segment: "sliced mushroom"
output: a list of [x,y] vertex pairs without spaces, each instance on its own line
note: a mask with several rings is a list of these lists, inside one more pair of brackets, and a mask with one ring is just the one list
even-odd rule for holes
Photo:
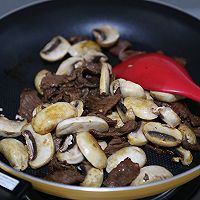
[[123,123],[125,123],[129,120],[128,119],[126,115],[127,109],[124,105],[123,103],[119,102],[117,106],[116,105],[117,112],[119,115]]
[[159,181],[162,180],[169,178],[173,176],[172,173],[165,168],[161,166],[153,165],[149,165],[151,166],[146,166],[140,169],[140,172],[136,179],[131,183],[131,185],[136,186],[146,184],[153,182]]
[[109,127],[105,120],[102,119],[102,118],[94,116],[81,116],[83,117],[79,117],[67,119],[63,121],[58,124],[56,130],[56,134],[58,137],[66,134],[77,133],[85,131],[90,131],[88,130],[94,129],[100,131],[107,131]]
[[[29,153],[34,155],[32,156],[35,158],[29,161],[29,166],[30,164],[31,168],[36,169],[41,167],[48,163],[52,158],[55,152],[55,147],[53,139],[51,133],[50,133],[43,135],[37,134],[33,129],[30,123],[29,125],[24,126],[22,131],[24,136],[25,131],[26,132],[29,131],[32,135],[36,145],[36,149],[31,153],[31,148],[29,148]],[[27,143],[27,144],[28,145],[30,142]],[[36,155],[33,154],[35,154],[36,152]]]
[[159,114],[159,117],[171,127],[174,128],[180,124],[181,122],[181,120],[179,116],[169,107],[161,106],[163,107],[158,107],[157,110]]
[[80,117],[82,114],[84,110],[83,111],[84,106],[83,102],[80,100],[75,100],[69,103],[74,106],[77,110],[77,117]]
[[107,146],[108,146],[106,141],[98,141],[98,143],[102,150],[105,150]]
[[192,162],[193,161],[193,157],[190,151],[185,149],[184,148],[180,146],[181,147],[177,147],[176,150],[177,154],[181,157],[173,157],[172,160],[176,162],[182,161],[180,162],[184,165],[185,165],[189,166]]
[[40,71],[36,74],[34,81],[35,87],[40,94],[43,95],[43,92],[41,88],[41,84],[42,80],[46,75],[49,71],[45,69],[44,69]]
[[128,134],[128,141],[131,145],[138,146],[142,146],[146,144],[147,142],[147,140],[143,133],[142,128],[143,130],[143,126],[147,123],[145,122],[143,120],[137,130]]
[[98,62],[102,62],[102,63],[107,61],[108,59],[108,57],[104,54],[101,52],[93,50],[89,50],[83,57],[86,61],[91,62],[96,62],[94,63]]
[[103,170],[101,169],[97,169],[92,167],[87,173],[87,174],[83,182],[79,184],[82,186],[87,187],[100,187],[102,185],[103,179]]
[[21,142],[13,138],[7,138],[0,141],[0,151],[8,161],[12,167],[18,170],[25,170],[28,166],[28,154],[26,146]]
[[56,75],[66,75],[70,76],[73,70],[76,68],[80,67],[83,63],[83,58],[79,57],[71,57],[67,59],[62,62],[59,66],[57,70]]
[[157,122],[147,122],[143,127],[143,132],[146,138],[151,142],[160,146],[168,147],[172,147],[176,146],[182,142],[182,136],[181,132],[177,129],[168,127],[167,126]]
[[110,47],[116,43],[119,38],[120,35],[118,31],[113,27],[108,25],[103,25],[105,26],[102,26],[95,28],[92,32],[98,44],[103,47]]
[[62,152],[57,152],[56,157],[57,157],[59,161],[65,161],[69,164],[76,164],[80,163],[84,160],[84,156],[83,155],[79,149],[76,143],[73,147],[74,148],[69,149],[68,151]]
[[158,117],[158,115],[156,115],[154,111],[159,107],[153,102],[153,101],[145,99],[132,97],[126,97],[124,100],[124,105],[125,105],[127,109],[132,109],[135,115],[140,118],[146,120],[150,120],[154,119]]
[[101,70],[100,83],[100,94],[109,94],[110,77],[110,67],[108,63],[103,63],[102,66]]
[[147,160],[145,152],[140,148],[139,147],[131,146],[129,147],[125,147],[119,150],[113,154],[108,158],[107,163],[106,171],[109,173],[122,161],[128,157],[129,158],[135,163],[138,163],[140,167],[143,167],[145,164]]
[[113,120],[116,120],[117,121],[117,125],[116,123],[115,128],[119,128],[123,126],[124,124],[119,115],[116,111],[112,112],[111,114],[107,115],[107,117]]
[[71,134],[69,135],[65,138],[63,143],[61,147],[60,146],[59,150],[61,153],[65,152],[70,149],[73,148],[74,144],[75,146],[75,142],[76,144],[75,137]]
[[110,88],[111,94],[114,94],[117,89],[120,88],[121,93],[123,97],[124,98],[129,97],[133,97],[146,98],[146,96],[143,88],[139,85],[133,82],[125,80],[126,79],[117,79],[110,84]]
[[79,57],[83,56],[89,52],[87,51],[94,50],[98,52],[102,51],[101,50],[100,46],[95,42],[91,40],[86,40],[79,42],[73,45],[69,48],[69,54],[74,57]]
[[186,138],[187,142],[191,144],[196,144],[197,142],[196,136],[193,131],[194,130],[191,130],[188,126],[184,124],[180,124],[178,128],[178,129],[182,134],[183,137]]
[[154,91],[150,91],[150,94],[153,98],[158,100],[161,101],[170,103],[171,102],[175,102],[179,100],[184,98],[184,97],[168,93]]
[[61,59],[67,54],[69,47],[70,49],[70,44],[66,39],[61,36],[57,36],[53,38],[45,45],[45,46],[40,52],[40,56],[45,60],[53,62]]
[[149,91],[145,91],[146,99],[149,100],[153,100],[152,96],[151,96]]
[[51,105],[46,108],[45,108],[35,115],[33,119],[32,120],[32,124],[34,131],[40,134],[45,134],[49,133],[56,127],[58,123],[68,118],[75,117],[77,116],[77,109],[68,103],[64,102],[58,102],[56,103]]
[[95,168],[102,169],[106,167],[107,163],[107,158],[105,154],[94,137],[88,132],[82,132],[77,135],[76,139],[78,146],[80,149],[80,150],[86,158]]
[[27,123],[27,120],[19,121],[10,120],[7,118],[3,116],[0,116],[0,136],[5,137],[16,137],[20,135],[21,135],[21,130],[23,126]]

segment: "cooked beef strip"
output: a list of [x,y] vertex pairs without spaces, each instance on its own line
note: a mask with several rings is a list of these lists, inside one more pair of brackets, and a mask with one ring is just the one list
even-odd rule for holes
[[93,136],[97,138],[110,137],[119,137],[129,133],[132,131],[134,131],[137,127],[137,122],[133,120],[131,120],[125,123],[122,127],[118,128],[110,127],[108,131],[106,132],[102,132],[95,130],[94,129],[90,130],[90,132]]
[[111,111],[114,106],[118,103],[121,98],[121,95],[117,94],[116,95],[110,96],[111,95],[103,96],[105,95],[96,96],[88,95],[85,102],[85,106],[89,113],[100,113],[104,115],[105,115],[110,111]]
[[121,54],[119,53],[124,51],[131,48],[132,46],[132,45],[129,41],[125,40],[119,40],[114,46],[109,49],[109,52],[115,56],[119,56],[117,55]]
[[100,63],[85,62],[84,61],[83,65],[85,68],[85,73],[87,73],[93,75],[100,75],[101,73],[102,64]]
[[24,118],[25,118],[30,122],[32,118],[32,113],[35,108],[39,105],[43,103],[42,102],[40,98],[38,96],[36,91],[31,89],[24,89],[21,94],[20,97],[20,104],[19,109],[18,111],[20,115]]
[[109,142],[107,147],[106,147],[104,151],[107,156],[108,157],[117,151],[125,147],[131,146],[130,145],[128,141],[127,142],[127,137],[114,137],[116,138],[112,138],[110,142]]
[[193,128],[194,134],[195,132],[196,137],[200,137],[200,127],[195,127],[197,128]]
[[54,157],[50,162],[48,165],[48,173],[44,178],[47,180],[61,183],[68,184],[74,184],[82,182],[84,180],[84,176],[77,170],[75,166],[67,164],[66,162],[62,162],[58,161],[56,157],[54,155]]
[[182,144],[182,145],[185,149],[190,150],[196,151],[200,151],[200,144],[196,143],[197,144],[190,144],[185,137],[184,139],[183,137]]
[[128,185],[139,175],[140,169],[139,165],[137,163],[133,163],[130,158],[126,158],[126,159],[118,164],[116,168],[115,168],[109,173],[107,178],[103,183],[104,186],[111,187],[115,187],[126,186]]

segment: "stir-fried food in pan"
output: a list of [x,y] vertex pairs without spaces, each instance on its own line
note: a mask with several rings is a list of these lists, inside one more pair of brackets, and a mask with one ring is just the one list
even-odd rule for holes
[[[92,32],[94,40],[79,35],[68,38],[60,36],[53,37],[40,51],[40,57],[46,61],[59,63],[56,71],[43,69],[36,74],[34,79],[35,89],[25,88],[20,95],[19,111],[20,119],[16,120],[11,120],[2,115],[0,117],[0,152],[14,169],[21,170],[28,168],[38,169],[46,165],[48,173],[43,178],[50,181],[92,187],[101,187],[136,186],[169,178],[173,176],[167,166],[151,165],[151,157],[146,156],[146,152],[152,150],[159,154],[170,154],[172,163],[176,162],[183,165],[188,166],[193,162],[193,152],[200,150],[197,137],[200,137],[200,117],[192,114],[184,102],[184,97],[177,96],[172,94],[144,90],[140,85],[124,79],[116,79],[112,72],[112,67],[108,60],[113,56],[122,61],[128,58],[146,52],[134,50],[129,41],[119,39],[120,34],[113,26],[105,25],[94,29]],[[182,60],[178,59],[183,65]]]

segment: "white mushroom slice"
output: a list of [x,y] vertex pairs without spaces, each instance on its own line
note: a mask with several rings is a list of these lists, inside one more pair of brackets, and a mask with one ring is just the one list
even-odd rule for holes
[[57,36],[53,38],[45,45],[45,46],[40,52],[40,56],[45,60],[53,62],[61,59],[67,54],[69,47],[70,49],[70,44],[66,39],[61,36]]
[[31,168],[36,169],[41,167],[48,163],[52,158],[55,152],[55,147],[53,139],[51,133],[45,134],[46,135],[41,135],[35,132],[32,127],[31,124],[27,124],[29,125],[24,126],[22,131],[30,131],[35,141],[36,147],[36,155],[34,159],[29,161],[29,166],[30,164]]
[[77,115],[77,109],[68,103],[64,102],[58,102],[56,103],[51,105],[46,108],[45,108],[35,115],[33,119],[32,120],[32,124],[34,131],[40,134],[45,134],[49,133],[56,127],[58,123],[64,120],[69,118],[76,117]]
[[161,166],[153,165],[149,165],[151,166],[146,166],[140,169],[140,172],[136,179],[131,183],[131,185],[136,186],[146,184],[153,182],[159,181],[162,180],[169,178],[173,176],[172,173],[165,168]]
[[59,66],[57,70],[56,75],[66,75],[70,76],[73,70],[76,68],[80,67],[83,63],[83,58],[79,57],[71,57],[67,59],[62,62]]
[[86,40],[76,43],[69,48],[69,54],[74,57],[79,57],[83,56],[89,52],[87,51],[94,50],[98,52],[102,51],[101,50],[100,46],[95,42],[91,40]]
[[177,126],[181,123],[181,120],[179,116],[169,107],[161,106],[163,107],[158,107],[157,111],[159,112],[159,117],[171,127],[174,128]]
[[184,97],[168,93],[154,91],[150,91],[150,95],[155,99],[161,101],[170,103],[171,102],[175,102],[179,100],[184,98]]
[[87,187],[100,187],[102,185],[103,179],[103,170],[101,169],[91,168],[87,173],[87,174],[83,182],[79,184],[82,186]]
[[21,142],[15,139],[11,138],[7,138],[0,141],[0,151],[8,161],[12,167],[18,170],[25,170],[28,166],[28,154],[26,146]]
[[131,145],[138,146],[142,146],[146,144],[147,142],[147,140],[143,133],[142,128],[143,130],[143,126],[147,123],[145,122],[141,122],[140,127],[136,130],[128,134],[128,141]]
[[[123,111],[123,109],[118,105],[116,106],[117,112],[119,115],[123,123],[125,123],[129,120],[128,119],[126,115],[127,109],[126,108],[123,104],[122,106],[124,106],[125,110]],[[126,109],[126,112],[123,112],[125,111]]]
[[180,162],[184,165],[185,165],[189,166],[192,162],[193,161],[193,157],[190,151],[185,149],[184,148],[180,146],[181,147],[177,147],[176,150],[178,155],[180,155],[180,157],[173,157],[172,160],[176,162],[182,161]]
[[59,161],[65,161],[69,164],[76,164],[80,163],[84,160],[84,156],[83,155],[80,151],[76,143],[73,148],[69,149],[68,151],[62,152],[62,153],[58,151],[56,154],[56,158],[57,157]]
[[101,52],[93,50],[89,50],[83,57],[86,61],[91,62],[106,62],[108,59],[108,57],[104,54]]
[[129,158],[135,163],[138,163],[140,167],[143,167],[145,164],[147,160],[145,152],[140,148],[139,147],[131,146],[130,147],[126,147],[119,150],[113,154],[108,158],[107,163],[106,171],[109,173],[113,170],[112,169],[116,168],[119,163],[128,157]]
[[133,97],[146,98],[146,96],[143,88],[139,85],[133,82],[125,80],[126,79],[117,79],[111,83],[110,88],[111,94],[114,94],[116,90],[117,90],[119,86],[120,88],[121,93],[123,97],[124,98],[129,97]]
[[103,63],[102,66],[101,70],[100,83],[100,94],[105,93],[105,94],[109,94],[110,77],[110,67],[108,63]]
[[27,120],[19,121],[10,120],[7,118],[3,116],[0,116],[0,136],[7,137],[16,137],[20,135],[21,135],[21,130],[23,126],[27,123]]
[[103,25],[105,26],[102,26],[95,28],[92,32],[98,44],[103,47],[110,47],[116,43],[120,36],[119,32],[113,27],[108,25]]
[[146,120],[150,120],[154,119],[158,117],[154,112],[158,107],[153,101],[145,99],[132,97],[126,97],[124,100],[124,104],[128,110],[129,109],[132,108],[133,111],[136,116],[142,119]]
[[143,127],[143,132],[146,138],[151,142],[160,146],[168,147],[172,147],[176,146],[182,142],[182,136],[181,132],[177,129],[168,127],[167,126],[157,122],[147,122]]
[[38,113],[45,108],[46,108],[51,105],[53,104],[45,103],[45,104],[41,104],[39,105],[33,110],[32,115],[33,117]]
[[35,87],[38,92],[42,95],[43,95],[43,92],[41,88],[41,84],[42,80],[46,75],[49,71],[45,69],[44,69],[40,71],[36,74],[34,81]]
[[86,158],[95,168],[102,169],[106,167],[107,163],[107,158],[105,154],[94,137],[88,132],[82,132],[78,134],[76,138],[77,143],[80,150]]
[[196,144],[197,142],[196,136],[192,130],[186,125],[184,124],[180,124],[178,128],[178,129],[181,133],[183,137],[184,138],[186,139],[188,143],[192,144]]
[[90,129],[94,129],[98,131],[107,131],[109,127],[106,121],[99,117],[93,116],[81,116],[83,117],[79,117],[67,119],[59,123],[56,129],[56,134],[58,137],[63,135],[68,134],[77,133],[92,130]]
[[80,117],[82,114],[84,110],[83,111],[84,106],[83,102],[80,100],[75,100],[69,103],[74,106],[77,110],[77,117]]
[[111,114],[107,115],[107,117],[113,120],[116,120],[117,121],[117,125],[116,123],[115,128],[119,128],[123,126],[124,124],[119,115],[117,112],[112,112]]
[[105,150],[107,146],[107,145],[106,141],[98,141],[98,143],[102,150]]
[[145,91],[146,99],[149,100],[153,100],[152,96],[151,96],[149,91]]

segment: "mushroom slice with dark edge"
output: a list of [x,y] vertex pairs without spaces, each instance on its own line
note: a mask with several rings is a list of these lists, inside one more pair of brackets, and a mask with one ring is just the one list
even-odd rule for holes
[[143,127],[143,132],[146,138],[151,142],[160,146],[168,147],[172,147],[176,146],[182,142],[182,137],[183,139],[181,132],[177,129],[168,127],[164,124],[163,124],[156,122],[147,122]]
[[79,100],[75,100],[69,103],[77,109],[77,117],[80,117],[82,114],[84,110],[84,108],[83,110],[84,106],[83,101]]
[[69,54],[74,57],[79,57],[83,56],[89,52],[87,51],[94,50],[100,52],[101,52],[101,49],[99,45],[95,42],[91,40],[83,40],[85,41],[81,41],[73,45],[69,48]]
[[169,178],[173,176],[172,173],[165,168],[161,166],[153,165],[149,165],[151,166],[146,166],[140,169],[140,172],[136,179],[131,183],[131,185],[136,186],[146,184],[153,182],[159,181],[162,180]]
[[102,63],[107,61],[108,59],[108,57],[104,54],[102,52],[96,51],[92,49],[93,50],[89,50],[83,57],[87,62],[91,62],[95,63],[102,62]]
[[73,70],[79,67],[83,64],[83,58],[79,57],[71,57],[67,59],[62,62],[59,66],[57,70],[56,75],[66,75],[70,76],[72,74]]
[[53,38],[52,38],[45,46],[40,52],[40,56],[45,60],[52,62],[55,61],[62,59],[67,53],[69,48],[70,48],[70,44],[66,39],[61,36],[57,36]]
[[59,149],[59,151],[62,152],[60,153],[65,152],[70,149],[74,147],[72,146],[74,146],[76,142],[74,136],[71,134],[67,136],[64,140],[64,141],[62,145]]
[[110,47],[116,43],[119,38],[120,35],[118,31],[113,27],[108,25],[103,25],[105,26],[101,26],[94,29],[93,30],[92,32],[98,44],[103,47]]
[[21,142],[13,138],[7,138],[0,141],[0,151],[8,161],[12,167],[18,170],[25,170],[28,166],[28,154],[26,146]]
[[184,148],[180,146],[181,147],[178,147],[176,148],[175,153],[179,154],[178,155],[178,157],[174,157],[173,156],[172,161],[177,162],[182,161],[180,162],[184,165],[188,165],[188,166],[192,163],[193,159],[193,157],[190,151],[185,149]]
[[16,137],[20,135],[21,135],[21,130],[24,125],[27,124],[27,120],[19,121],[10,120],[7,118],[3,116],[0,116],[0,136],[5,137]]
[[[36,147],[32,153],[30,155],[37,153],[35,154],[37,155],[33,155],[33,159],[29,161],[29,166],[30,164],[31,168],[36,169],[41,167],[48,163],[52,158],[54,154],[55,150],[54,142],[52,137],[51,133],[50,133],[43,135],[37,134],[33,129],[30,123],[29,125],[24,126],[22,131],[24,136],[24,132],[26,137],[27,130],[28,131],[29,131],[33,137],[35,142]],[[25,138],[26,140],[28,139],[26,138]],[[29,150],[31,150],[30,148]]]
[[77,133],[85,131],[90,131],[88,130],[94,129],[100,131],[107,131],[109,127],[105,120],[102,119],[102,118],[94,116],[83,116],[81,117],[71,118],[63,121],[58,124],[56,130],[56,134],[58,137],[64,135],[73,133]]

